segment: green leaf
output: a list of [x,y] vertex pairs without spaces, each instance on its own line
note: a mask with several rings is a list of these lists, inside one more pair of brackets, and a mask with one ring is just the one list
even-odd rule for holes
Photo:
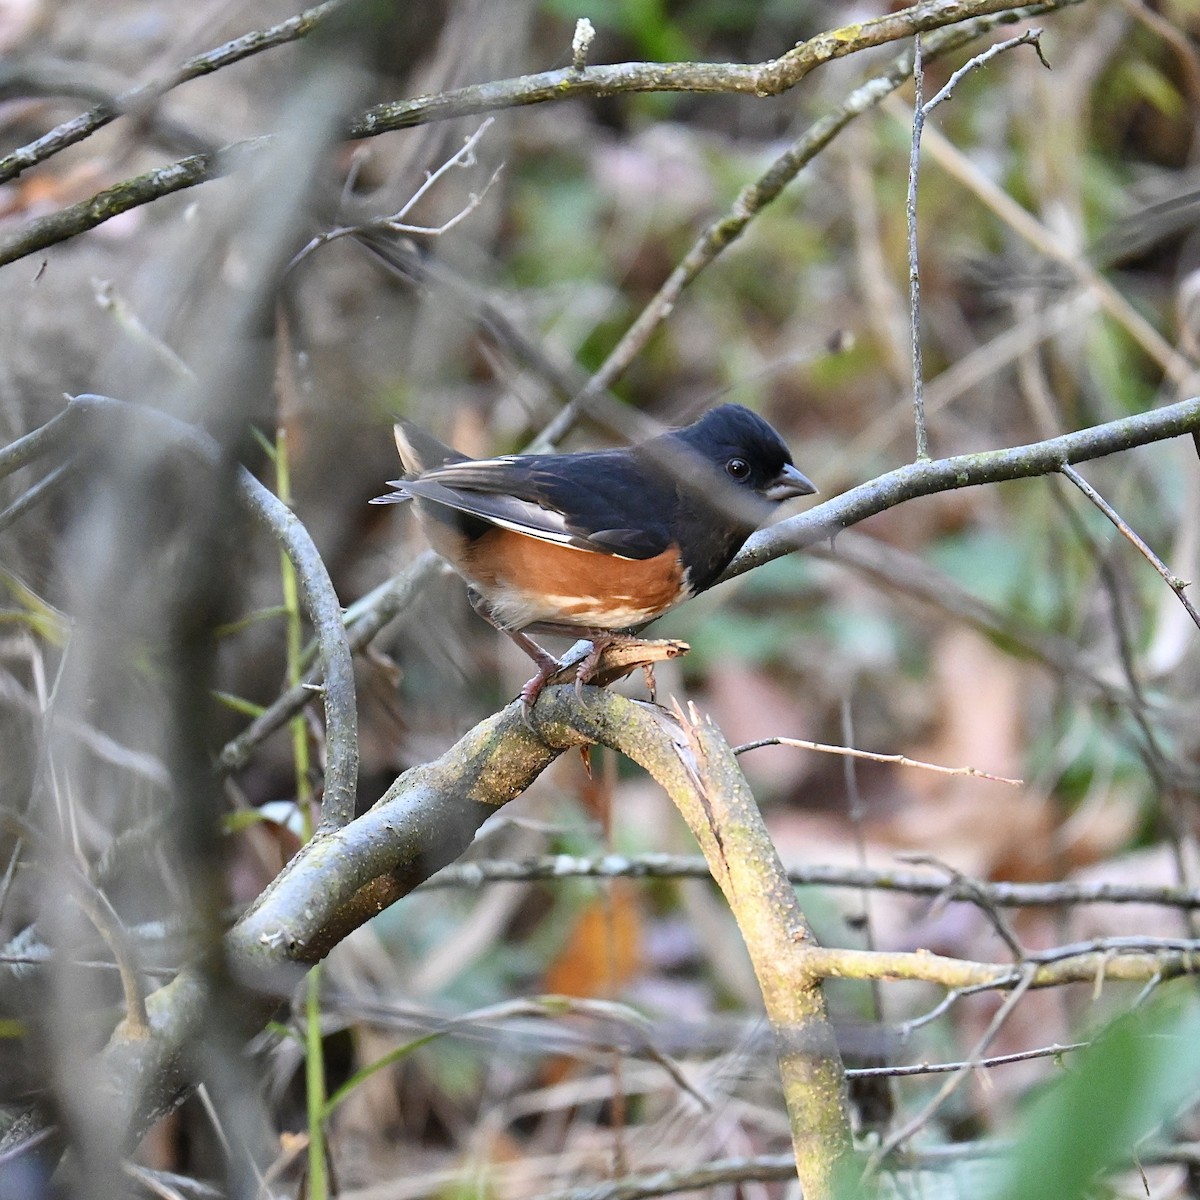
[[256,718],[266,711],[265,707],[227,692],[215,690],[210,694],[220,703],[238,713],[252,718]]
[[1000,1187],[993,1194],[1001,1200],[1081,1200],[1090,1194],[1098,1174],[1132,1160],[1139,1142],[1172,1117],[1196,1094],[1200,1068],[1200,1004],[1182,989],[1117,1020],[1093,1046],[1071,1061],[1075,1069],[1039,1099],[1026,1116],[1025,1129]]
[[405,1043],[363,1067],[353,1075],[326,1100],[322,1115],[322,1121],[327,1120],[334,1110],[349,1096],[351,1092],[368,1078],[380,1070],[404,1058],[421,1047],[444,1036],[446,1031],[436,1031]]

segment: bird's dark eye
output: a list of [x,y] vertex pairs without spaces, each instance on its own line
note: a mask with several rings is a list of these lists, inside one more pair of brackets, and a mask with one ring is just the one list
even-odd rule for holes
[[751,469],[749,463],[745,459],[738,457],[734,457],[727,461],[725,469],[728,475],[736,480],[743,480],[748,477]]

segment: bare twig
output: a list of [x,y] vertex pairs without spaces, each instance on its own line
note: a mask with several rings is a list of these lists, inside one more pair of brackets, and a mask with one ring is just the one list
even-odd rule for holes
[[1069,464],[1060,468],[1060,473],[1070,480],[1109,520],[1122,535],[1138,550],[1176,595],[1193,622],[1200,628],[1200,615],[1184,590],[1191,584],[1174,575],[1162,560],[1105,499]]
[[795,1181],[795,1162],[790,1155],[764,1155],[753,1158],[738,1158],[712,1161],[699,1167],[689,1166],[610,1180],[539,1195],[532,1200],[641,1200],[683,1192],[699,1192],[758,1181]]
[[438,237],[452,229],[475,211],[499,177],[502,167],[497,167],[481,190],[470,194],[467,204],[441,225],[434,227],[406,224],[404,219],[425,194],[449,171],[456,167],[468,168],[477,165],[475,150],[484,134],[493,122],[494,118],[488,118],[465,141],[464,145],[434,171],[426,173],[426,178],[400,210],[390,215],[350,226],[338,227],[324,232],[311,239],[288,264],[284,272],[291,271],[301,261],[318,248],[333,241],[349,236],[361,237],[374,233],[387,233],[419,236]]
[[782,94],[796,85],[817,67],[847,55],[973,19],[1013,11],[1021,7],[1008,0],[925,0],[909,7],[814,36],[778,58],[755,64],[687,63],[630,63],[559,70],[377,105],[361,116],[348,133],[353,139],[429,122],[581,96],[607,96],[618,93],[655,92],[735,93],[762,97]]
[[871,1157],[868,1170],[877,1170],[884,1159],[926,1124],[967,1077],[1033,983],[1035,970],[1027,966],[1022,972],[1020,980],[989,1023],[968,1060],[962,1064],[913,1117],[886,1137]]
[[905,1077],[956,1072],[966,1069],[989,1068],[1048,1057],[1057,1058],[1068,1053],[1087,1048],[1091,1042],[1074,1042],[1041,1047],[1034,1049],[962,1062],[946,1063],[925,1063],[902,1066],[892,1066],[865,1068],[848,1068],[846,1072],[848,1078],[878,1077]]
[[967,875],[932,855],[926,854],[907,854],[899,856],[902,861],[931,866],[945,873],[947,880],[946,889],[938,899],[943,900],[958,892],[966,891],[998,935],[1008,948],[1017,962],[1023,961],[1027,955],[1011,925],[986,894],[981,881]]
[[160,168],[154,169],[105,189],[89,198],[55,212],[32,220],[0,240],[0,267],[88,231],[122,213],[206,181],[228,170],[233,157],[251,143],[242,143],[217,153],[192,155]]
[[[1070,907],[1093,904],[1142,904],[1184,909],[1200,909],[1200,889],[1133,884],[1052,882],[1048,883],[1022,883],[973,880],[968,888],[961,879],[948,882],[943,876],[896,870],[811,864],[788,867],[788,879],[796,885],[868,889],[972,903],[984,899],[991,905],[1006,907]],[[704,878],[709,874],[701,857],[651,853],[629,856],[611,853],[594,858],[559,854],[517,860],[489,859],[456,863],[435,874],[422,885],[422,890],[445,888],[479,888],[493,883],[578,878]]]
[[923,356],[920,317],[920,281],[917,239],[917,195],[921,136],[925,119],[928,111],[923,101],[922,35],[918,34],[914,38],[913,74],[915,95],[906,204],[910,301],[910,337],[911,341],[913,405],[916,437],[916,454],[918,461],[929,458],[928,437],[925,417],[923,383]]
[[54,468],[35,484],[23,492],[20,497],[0,513],[0,531],[5,530],[31,510],[54,493],[64,481],[68,480],[75,463],[73,457]]
[[923,102],[922,36],[918,33],[914,39],[913,73],[915,92],[906,211],[907,218],[913,398],[917,453],[917,460],[928,459],[929,451],[925,412],[924,384],[917,232],[917,196],[921,140],[926,119],[935,107],[949,99],[958,83],[967,75],[1005,51],[1024,44],[1033,44],[1043,64],[1048,66],[1040,47],[1041,30],[1033,29],[1006,41],[995,44],[972,58],[952,74],[944,86],[927,102]]
[[973,777],[1015,786],[1023,786],[1023,780],[995,775],[971,766],[953,767],[944,766],[913,759],[901,754],[882,754],[860,750],[852,747],[830,745],[811,741],[780,736],[761,739],[735,747],[733,751],[737,755],[767,746],[778,745],[810,750],[842,757],[858,759],[915,768],[948,775]]

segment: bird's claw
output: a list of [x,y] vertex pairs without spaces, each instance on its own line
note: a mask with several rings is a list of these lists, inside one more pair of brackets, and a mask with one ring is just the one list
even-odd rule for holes
[[532,712],[538,698],[548,682],[556,672],[562,669],[560,663],[555,659],[540,668],[538,673],[524,684],[519,693],[523,721],[528,729],[533,733],[537,733],[532,722]]

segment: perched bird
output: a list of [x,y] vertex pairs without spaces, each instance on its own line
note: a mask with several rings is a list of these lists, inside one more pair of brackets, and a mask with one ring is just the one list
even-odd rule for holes
[[743,406],[730,404],[718,407],[690,425],[627,448],[563,454],[510,455],[480,460],[469,459],[405,420],[395,426],[396,443],[407,474],[373,504],[412,501],[431,546],[467,581],[472,605],[491,624],[511,637],[538,665],[538,672],[520,692],[527,711],[561,663],[525,633],[559,634],[592,641],[592,650],[580,665],[578,678],[585,683],[595,672],[604,649],[714,584],[749,536],[782,501],[818,490],[794,465],[786,444],[767,422]]

